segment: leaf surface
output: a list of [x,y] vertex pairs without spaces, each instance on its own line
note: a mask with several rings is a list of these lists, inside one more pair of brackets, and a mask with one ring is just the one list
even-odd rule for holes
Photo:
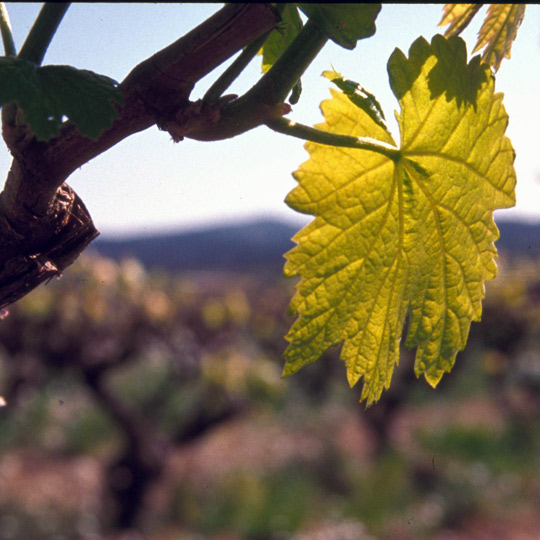
[[[343,343],[341,354],[351,387],[363,378],[362,398],[371,405],[389,385],[398,354],[405,321],[408,316],[407,347],[416,349],[415,372],[434,386],[453,365],[457,351],[464,349],[471,321],[480,319],[485,280],[496,276],[494,241],[499,237],[492,211],[514,205],[515,172],[513,168],[514,152],[510,142],[504,135],[508,120],[500,94],[494,94],[494,78],[477,57],[467,64],[465,44],[461,38],[434,37],[431,44],[420,37],[410,48],[408,58],[397,48],[387,63],[391,86],[399,102],[400,152],[394,159],[371,151],[306,143],[310,158],[293,174],[298,183],[285,202],[299,212],[315,215],[315,219],[293,238],[297,244],[286,256],[285,275],[301,277],[290,309],[298,317],[287,336],[285,376],[316,360],[329,347]],[[320,105],[326,121],[318,127],[329,132],[371,138],[397,146],[389,133],[363,108],[358,106],[343,93],[331,90],[332,98]]]
[[112,102],[121,104],[123,100],[121,91],[112,79],[86,70],[81,70],[68,66],[48,66],[38,67],[28,61],[10,57],[0,57],[0,106],[15,102],[23,113],[25,121],[38,140],[46,141],[58,135],[63,116],[69,118],[82,134],[96,140],[102,132],[110,126],[118,113]]

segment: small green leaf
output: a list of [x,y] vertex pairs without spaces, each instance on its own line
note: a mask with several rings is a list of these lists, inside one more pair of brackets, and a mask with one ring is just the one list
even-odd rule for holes
[[356,4],[321,4],[299,3],[298,5],[303,12],[312,20],[337,44],[347,49],[354,49],[358,40],[372,36],[376,32],[375,21],[381,8],[381,4],[374,3]]
[[[293,238],[298,245],[287,254],[286,276],[301,276],[290,310],[300,316],[289,331],[284,372],[285,376],[316,360],[328,347],[343,343],[341,354],[351,386],[363,379],[362,399],[372,404],[390,384],[394,364],[398,362],[404,324],[408,317],[407,348],[417,348],[415,371],[434,386],[453,365],[458,351],[464,349],[471,321],[480,319],[485,281],[496,276],[494,241],[499,237],[492,211],[515,205],[514,150],[504,134],[508,121],[501,94],[494,94],[494,79],[488,66],[480,64],[478,56],[468,64],[464,40],[435,36],[430,44],[422,38],[414,42],[407,57],[397,48],[388,61],[389,80],[401,107],[398,117],[401,139],[399,153],[391,156],[365,150],[306,143],[310,157],[294,175],[298,183],[285,200],[294,209],[316,218]],[[386,130],[365,109],[355,106],[346,94],[332,90],[332,98],[321,105],[325,120],[318,128],[334,133],[371,138],[397,146]]]
[[119,115],[112,102],[123,104],[122,94],[115,81],[107,77],[85,70],[79,70],[70,66],[48,66],[38,67],[31,62],[15,58],[0,57],[0,106],[15,102],[23,113],[25,121],[38,140],[46,141],[58,135],[63,116],[67,117],[79,130],[85,136],[96,139]]
[[294,4],[285,4],[281,13],[281,21],[276,29],[272,31],[266,40],[262,48],[262,68],[263,74],[267,72],[292,42],[302,28],[303,25],[297,9]]
[[473,53],[485,48],[481,58],[487,63],[491,65],[498,71],[503,58],[510,58],[511,49],[513,42],[516,38],[518,29],[523,19],[525,11],[525,4],[490,4],[486,17],[478,35],[478,39]]
[[443,16],[438,26],[443,26],[450,25],[445,32],[445,37],[457,36],[467,27],[477,12],[479,11],[483,4],[475,4],[446,4],[443,9]]
[[352,103],[363,110],[379,125],[388,131],[384,113],[380,104],[373,94],[369,92],[358,83],[344,78],[336,70],[328,71],[324,71],[322,75],[331,81],[348,96]]

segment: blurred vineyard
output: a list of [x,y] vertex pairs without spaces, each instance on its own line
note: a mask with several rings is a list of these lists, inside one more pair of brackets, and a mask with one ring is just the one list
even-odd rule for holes
[[349,390],[337,350],[330,351],[320,361],[285,381],[280,375],[286,333],[291,322],[286,310],[295,284],[270,275],[201,272],[176,276],[146,272],[134,259],[117,264],[96,254],[84,256],[58,280],[43,286],[4,313],[0,325],[0,394],[7,404],[0,408],[0,540],[364,540],[445,540],[486,539],[538,540],[540,489],[540,261],[499,259],[500,276],[488,284],[482,324],[473,324],[467,349],[459,355],[453,374],[446,376],[435,391],[413,376],[411,353],[404,351],[392,385],[379,404],[367,410],[357,403],[360,389]]

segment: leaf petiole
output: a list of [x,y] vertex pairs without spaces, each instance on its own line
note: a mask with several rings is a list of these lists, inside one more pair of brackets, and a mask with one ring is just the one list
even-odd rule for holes
[[363,137],[357,137],[332,133],[307,126],[285,118],[279,118],[265,123],[269,128],[277,132],[317,143],[326,145],[359,149],[375,152],[383,155],[394,161],[398,161],[401,157],[401,153],[399,149],[391,145],[375,139]]
[[280,57],[252,88],[237,101],[260,102],[271,105],[283,102],[291,90],[328,40],[326,35],[313,21],[309,20],[293,41]]
[[242,52],[234,61],[211,86],[203,97],[204,103],[215,104],[225,91],[242,72],[257,54],[272,31],[266,33],[247,46]]
[[[16,49],[11,28],[7,7],[4,2],[0,2],[0,31],[2,35],[2,39],[5,53],[6,56],[16,56]],[[12,103],[3,107],[1,113],[2,122],[3,126],[11,126],[15,125],[16,119],[16,105]]]
[[48,47],[61,21],[70,5],[70,3],[63,3],[45,2],[38,15],[18,55],[19,58],[30,61],[39,66],[42,62]]
[[2,39],[5,53],[6,56],[16,56],[16,50],[13,37],[8,13],[7,8],[4,2],[0,2],[0,30],[2,35]]

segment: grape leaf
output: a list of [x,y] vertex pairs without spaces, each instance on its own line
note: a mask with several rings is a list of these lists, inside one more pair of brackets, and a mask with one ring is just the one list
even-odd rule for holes
[[490,4],[487,15],[479,32],[476,46],[473,53],[485,48],[481,58],[487,63],[491,65],[498,71],[503,58],[510,58],[511,48],[517,34],[518,29],[523,19],[525,11],[525,4]]
[[469,24],[477,12],[479,11],[483,4],[477,4],[445,4],[443,11],[443,16],[438,26],[443,26],[450,25],[445,32],[445,37],[455,36],[459,35]]
[[112,102],[123,104],[123,99],[121,91],[112,79],[86,70],[81,70],[68,66],[55,65],[39,67],[31,62],[11,57],[0,57],[0,106],[15,102],[23,113],[25,121],[38,140],[46,141],[58,135],[63,116],[68,117],[83,135],[96,140],[102,132],[110,126],[119,115]]
[[[315,215],[315,219],[292,239],[298,244],[286,254],[285,275],[302,277],[290,306],[293,314],[299,315],[287,336],[285,376],[316,360],[329,347],[343,343],[341,354],[351,387],[363,378],[362,398],[371,405],[389,385],[395,363],[399,360],[399,347],[406,317],[408,318],[407,347],[416,349],[415,372],[434,387],[454,363],[457,352],[465,347],[471,321],[480,319],[485,280],[492,279],[496,273],[494,241],[499,237],[492,211],[515,204],[514,148],[504,135],[508,120],[500,94],[494,94],[494,77],[477,56],[468,65],[465,44],[461,38],[435,36],[430,44],[422,37],[414,42],[407,57],[397,48],[387,62],[391,86],[399,102],[400,147],[393,158],[371,151],[306,143],[310,158],[293,174],[298,184],[287,196],[286,203],[299,212]],[[397,146],[388,131],[342,93],[331,89],[332,98],[320,104],[326,121],[317,127],[330,132],[374,139]]]
[[376,3],[352,4],[322,4],[298,3],[299,8],[326,33],[332,41],[347,49],[354,49],[358,40],[372,36],[376,32],[375,21],[381,8],[381,4]]

